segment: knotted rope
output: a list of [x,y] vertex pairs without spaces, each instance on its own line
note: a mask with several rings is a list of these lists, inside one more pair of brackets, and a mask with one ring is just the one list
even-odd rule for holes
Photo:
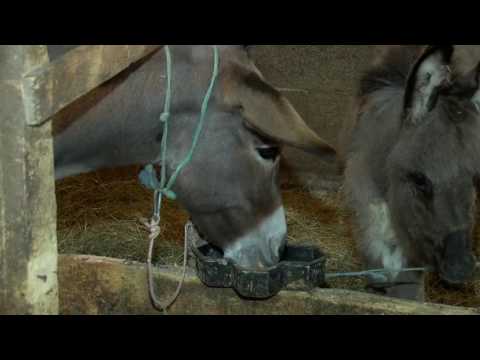
[[188,246],[187,235],[190,224],[185,225],[184,248],[183,275],[172,298],[164,303],[156,296],[154,286],[152,257],[155,241],[160,235],[161,212],[163,196],[175,201],[177,197],[172,189],[178,177],[183,169],[191,162],[203,128],[210,101],[219,71],[219,54],[217,46],[213,45],[214,62],[212,75],[210,83],[202,104],[200,116],[193,138],[190,150],[184,159],[177,167],[170,179],[167,183],[166,169],[167,147],[168,141],[169,121],[171,117],[172,83],[172,58],[170,49],[167,44],[165,47],[167,75],[167,85],[164,108],[164,112],[161,115],[160,120],[163,124],[163,130],[161,146],[161,178],[159,182],[153,165],[148,165],[140,175],[141,182],[146,186],[155,190],[154,197],[154,213],[150,220],[143,219],[142,222],[149,232],[149,248],[148,252],[147,265],[149,292],[154,307],[166,314],[168,309],[177,299],[182,289],[186,274],[188,255]]

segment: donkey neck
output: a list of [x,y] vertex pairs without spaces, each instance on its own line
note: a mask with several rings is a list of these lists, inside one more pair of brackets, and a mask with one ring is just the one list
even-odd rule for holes
[[[158,161],[163,129],[160,117],[164,111],[167,82],[166,77],[166,59],[164,51],[160,50],[70,106],[54,119],[56,177],[61,178],[106,168],[134,165],[143,165]],[[172,46],[172,96],[171,110],[172,114],[200,112],[202,98],[207,87],[210,74],[210,63],[193,52],[198,47],[184,46]]]
[[166,84],[165,77],[164,54],[160,51],[132,69],[123,73],[73,104],[53,118],[56,177],[61,178],[105,168],[151,163],[158,156],[162,131],[160,116],[163,111]]

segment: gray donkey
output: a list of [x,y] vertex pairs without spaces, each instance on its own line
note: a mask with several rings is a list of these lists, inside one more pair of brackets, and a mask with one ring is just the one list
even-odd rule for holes
[[353,118],[348,120],[343,129],[341,151],[345,169],[345,188],[349,204],[354,212],[357,241],[366,266],[370,268],[385,268],[391,273],[390,285],[375,283],[375,279],[370,279],[370,285],[389,296],[423,301],[423,273],[400,273],[402,267],[432,267],[446,283],[456,285],[466,282],[473,274],[476,262],[473,252],[473,232],[477,190],[480,171],[480,66],[461,75],[452,66],[454,46],[402,46],[394,45],[381,52],[371,69],[361,79]]
[[[225,257],[246,268],[260,268],[271,267],[279,262],[287,241],[287,224],[280,189],[279,173],[282,147],[288,145],[316,154],[329,162],[336,157],[335,150],[312,131],[284,95],[266,81],[254,62],[247,48],[241,45],[218,45],[219,59],[219,72],[208,108],[207,118],[191,163],[182,171],[173,188],[181,205],[188,211],[195,226],[207,241],[224,252]],[[164,109],[166,83],[165,78],[165,54],[163,50],[155,53],[65,109],[54,121],[55,176],[59,179],[101,169],[161,162],[160,151],[164,125],[158,120]],[[189,152],[199,119],[202,103],[212,75],[214,59],[212,45],[170,45],[172,60],[172,97],[167,156],[164,165],[168,178]],[[72,46],[53,45],[48,48],[53,58],[61,55]]]

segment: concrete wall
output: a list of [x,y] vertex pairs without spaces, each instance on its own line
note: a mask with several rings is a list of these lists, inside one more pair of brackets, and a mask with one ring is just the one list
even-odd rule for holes
[[[274,85],[280,88],[291,89],[284,92],[307,122],[321,136],[335,146],[343,120],[348,113],[349,104],[356,88],[356,82],[360,74],[371,62],[373,51],[372,45],[268,45],[253,47],[252,53],[258,66],[268,80]],[[285,162],[288,169],[289,180],[304,185],[313,190],[336,188],[338,178],[335,174],[335,167],[326,164],[316,157],[294,149],[285,149]]]

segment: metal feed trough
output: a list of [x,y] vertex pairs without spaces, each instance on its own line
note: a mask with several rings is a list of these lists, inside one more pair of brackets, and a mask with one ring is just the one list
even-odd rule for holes
[[[57,255],[55,188],[51,118],[73,102],[117,75],[134,63],[160,49],[163,45],[80,46],[50,63],[46,46],[7,46],[0,47],[0,187],[0,314],[157,314],[149,300],[145,264],[89,256]],[[283,291],[268,300],[254,301],[242,299],[231,289],[208,288],[190,270],[182,294],[169,311],[173,314],[429,314],[478,314],[474,310],[429,304],[419,304],[348,291],[314,288],[322,279],[324,260],[320,253],[290,248],[289,265],[274,282],[267,280],[262,284],[262,274],[250,281],[247,276],[225,272],[233,287],[248,297],[252,283],[262,295],[275,294],[288,283],[300,280],[310,284],[308,291]],[[160,294],[172,292],[180,276],[179,269],[172,267],[155,269],[156,286]],[[301,257],[302,265],[295,270],[295,260]],[[204,271],[203,281],[209,282],[208,271]],[[198,248],[200,259],[206,249]]]
[[325,272],[326,256],[319,250],[314,247],[306,246],[287,246],[281,262],[275,266],[261,271],[256,271],[242,268],[227,259],[217,250],[201,239],[193,226],[187,226],[187,239],[197,275],[204,285],[213,288],[232,288],[243,298],[261,300],[271,298],[292,284],[301,283],[302,289],[311,290],[325,285]]

